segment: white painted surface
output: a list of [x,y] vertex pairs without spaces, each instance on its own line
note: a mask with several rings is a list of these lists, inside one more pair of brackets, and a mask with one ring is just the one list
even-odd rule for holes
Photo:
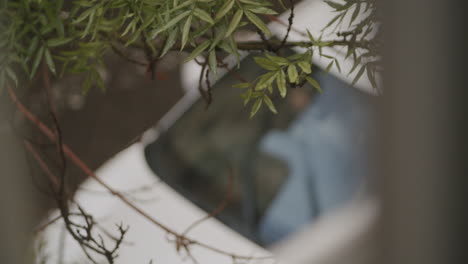
[[[118,199],[108,194],[104,195],[105,191],[96,181],[89,179],[82,186],[83,190],[77,194],[76,200],[105,227],[114,234],[118,234],[114,228],[114,223],[122,223],[131,227],[125,240],[133,245],[123,245],[116,263],[138,263],[147,264],[152,258],[157,263],[184,263],[189,260],[183,257],[185,253],[177,254],[174,243],[168,242],[166,233],[135,212]],[[134,202],[160,222],[177,231],[181,232],[195,221],[203,217],[206,213],[178,194],[165,184],[160,181],[149,194],[134,195],[141,199],[156,198],[150,202]],[[147,166],[144,157],[142,144],[134,144],[109,161],[97,171],[98,176],[114,188],[122,191],[137,188],[143,185],[153,184],[157,178]],[[189,237],[218,248],[238,254],[257,256],[266,256],[270,254],[260,247],[254,244],[225,226],[215,219],[210,219],[189,232]],[[212,264],[233,263],[230,258],[193,245],[192,253],[200,263]],[[48,228],[46,234],[46,240],[48,244],[48,252],[55,256],[49,263],[56,263],[56,255],[60,246],[60,231],[63,227],[63,223],[56,223]],[[69,263],[77,262],[83,263],[84,256],[77,243],[67,235],[65,246],[65,260]],[[266,260],[253,263],[272,263],[274,260]]]

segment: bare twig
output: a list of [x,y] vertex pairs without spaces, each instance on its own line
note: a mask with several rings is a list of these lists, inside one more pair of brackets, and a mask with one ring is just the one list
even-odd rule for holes
[[[235,259],[241,259],[245,260],[254,259],[272,259],[272,256],[254,257],[236,254],[210,245],[199,241],[188,238],[178,233],[155,219],[142,209],[135,205],[124,196],[102,180],[67,146],[64,142],[62,145],[64,153],[74,164],[90,177],[97,181],[102,186],[128,206],[143,217],[156,226],[168,233],[176,237],[180,244],[178,244],[188,248],[191,245],[195,245],[206,249],[216,253],[231,257]],[[58,142],[54,133],[22,104],[18,99],[12,88],[7,85],[6,89],[11,99],[14,103],[19,111],[43,133],[50,140],[54,142]],[[94,247],[90,249],[96,250],[96,248]]]
[[228,170],[230,170],[227,187],[226,188],[225,196],[218,206],[211,212],[204,217],[196,221],[186,228],[186,230],[181,234],[185,236],[189,233],[188,232],[203,222],[207,220],[216,216],[223,211],[228,204],[232,196],[234,188],[234,178],[235,178],[234,174],[234,169],[231,165]]

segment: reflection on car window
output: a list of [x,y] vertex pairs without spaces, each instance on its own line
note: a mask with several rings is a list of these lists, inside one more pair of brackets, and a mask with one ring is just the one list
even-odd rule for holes
[[[280,114],[274,115],[264,108],[253,118],[249,120],[249,108],[244,106],[239,96],[241,91],[231,86],[239,81],[228,75],[218,82],[213,89],[213,103],[207,108],[202,99],[197,102],[168,130],[157,140],[146,148],[146,155],[149,165],[159,177],[196,204],[207,211],[212,211],[224,199],[231,174],[235,176],[235,185],[227,207],[217,217],[232,228],[261,245],[267,245],[278,241],[325,212],[350,199],[360,185],[365,171],[365,151],[368,140],[370,117],[370,99],[331,76],[314,69],[316,77],[321,83],[324,93],[319,95],[309,86],[291,89],[286,99],[272,97]],[[239,74],[248,79],[253,79],[261,72],[250,57],[243,61]]]

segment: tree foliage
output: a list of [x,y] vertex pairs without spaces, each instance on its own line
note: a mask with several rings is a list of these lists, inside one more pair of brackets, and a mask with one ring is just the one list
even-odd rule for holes
[[[157,60],[171,51],[190,52],[185,61],[189,61],[201,56],[205,57],[206,71],[215,76],[226,55],[235,55],[239,60],[239,50],[259,50],[262,56],[256,58],[257,64],[268,72],[253,80],[239,85],[247,90],[242,94],[245,104],[253,100],[252,115],[265,103],[272,112],[276,110],[269,97],[276,92],[285,98],[288,87],[302,86],[307,81],[320,90],[319,84],[310,77],[312,61],[315,55],[331,59],[327,71],[334,66],[341,70],[338,60],[322,52],[323,47],[347,46],[347,57],[352,56],[355,62],[350,74],[356,71],[354,83],[366,72],[373,86],[377,87],[375,75],[378,70],[378,56],[379,44],[376,31],[377,22],[375,0],[325,1],[337,14],[324,29],[333,27],[340,39],[323,41],[321,36],[313,36],[308,32],[309,41],[291,43],[286,41],[266,40],[272,35],[264,20],[284,10],[275,10],[271,1],[260,0],[75,0],[71,6],[64,6],[64,0],[20,0],[14,1],[2,0],[0,14],[0,48],[2,52],[0,71],[0,87],[9,82],[16,84],[26,78],[33,79],[42,63],[46,64],[50,72],[58,78],[66,74],[84,74],[83,91],[87,91],[93,86],[105,89],[99,69],[106,67],[103,57],[107,52],[112,51],[129,60],[146,67],[149,72],[154,72]],[[249,27],[257,30],[262,37],[262,42],[241,42],[236,39],[236,30]],[[141,49],[147,58],[147,62],[139,62],[125,55],[125,49]],[[307,48],[304,52],[290,57],[282,57],[277,51],[294,46]],[[293,12],[291,12],[288,33],[293,25]],[[345,21],[349,24],[346,31],[340,31]],[[367,37],[372,34],[376,35],[371,40]],[[284,3],[280,1],[281,6],[286,9]]]
[[[270,97],[276,94],[284,98],[290,89],[309,83],[321,92],[320,84],[311,76],[314,58],[321,57],[329,60],[326,73],[333,67],[342,72],[339,60],[326,52],[331,48],[346,47],[346,58],[352,58],[354,64],[348,74],[354,74],[353,85],[366,73],[372,85],[377,88],[376,73],[381,70],[379,55],[382,44],[380,37],[381,33],[376,0],[357,0],[325,1],[334,11],[335,15],[325,27],[322,35],[314,36],[306,29],[294,29],[294,1],[240,0],[75,0],[68,4],[63,0],[0,0],[0,87],[21,86],[30,82],[42,74],[51,74],[57,79],[69,74],[79,74],[83,76],[82,91],[86,92],[94,86],[106,90],[100,69],[105,68],[104,57],[110,51],[140,67],[145,67],[148,73],[154,74],[157,62],[170,51],[188,53],[185,62],[195,60],[202,65],[199,88],[207,102],[211,101],[209,77],[216,78],[220,68],[226,68],[225,60],[228,56],[236,58],[239,65],[241,51],[256,51],[255,62],[265,71],[253,80],[243,80],[234,86],[242,90],[241,97],[246,105],[250,104],[252,117],[265,105],[273,113],[278,112]],[[113,248],[107,248],[102,240],[93,237],[94,219],[81,209],[74,215],[70,213],[63,191],[57,199],[69,232],[80,244],[85,252],[90,250],[105,257],[109,263],[113,262],[126,231],[123,227],[119,226],[119,238]],[[277,21],[274,16],[290,8],[285,37],[278,39],[269,39],[272,35],[266,24],[268,20]],[[256,31],[261,38],[257,41],[242,41],[236,33],[241,30]],[[168,229],[177,239],[178,247],[185,247],[196,242]],[[303,41],[289,41],[288,36],[292,29],[304,36]],[[126,54],[131,50],[136,50],[144,54],[146,61],[140,61]],[[283,50],[301,46],[302,51],[290,56],[285,56]],[[70,217],[77,215],[86,221],[86,226],[76,224]],[[202,89],[202,80],[205,76],[207,89]],[[56,142],[63,153],[62,145],[59,138]]]

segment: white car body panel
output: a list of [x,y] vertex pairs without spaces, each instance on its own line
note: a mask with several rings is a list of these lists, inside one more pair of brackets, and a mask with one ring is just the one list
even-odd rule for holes
[[[114,224],[122,223],[130,227],[125,240],[133,245],[123,244],[116,263],[138,263],[147,264],[152,258],[155,263],[185,263],[184,252],[178,253],[174,243],[168,241],[168,236],[164,231],[151,223],[121,201],[109,194],[96,181],[89,179],[82,186],[82,190],[77,193],[75,200],[103,226],[111,233],[118,234]],[[204,217],[206,213],[174,191],[169,186],[159,181],[149,195],[144,193],[132,195],[140,199],[151,199],[151,201],[140,202],[134,201],[137,205],[163,224],[176,231],[182,232],[194,222]],[[153,185],[157,179],[145,162],[143,143],[137,143],[126,149],[107,162],[96,172],[99,177],[114,188],[123,192],[146,185]],[[227,251],[248,256],[268,256],[270,253],[233,231],[215,219],[208,219],[188,233],[188,237]],[[232,263],[232,258],[195,246],[191,246],[191,253],[201,263],[211,264]],[[60,235],[64,223],[60,222],[50,226],[47,230],[45,239],[49,253],[56,253],[61,244]],[[65,257],[66,263],[80,262],[85,258],[77,242],[67,235],[65,246]],[[254,263],[272,263],[272,259]],[[50,263],[56,263],[56,259],[52,258]],[[51,214],[51,218],[57,214]]]

